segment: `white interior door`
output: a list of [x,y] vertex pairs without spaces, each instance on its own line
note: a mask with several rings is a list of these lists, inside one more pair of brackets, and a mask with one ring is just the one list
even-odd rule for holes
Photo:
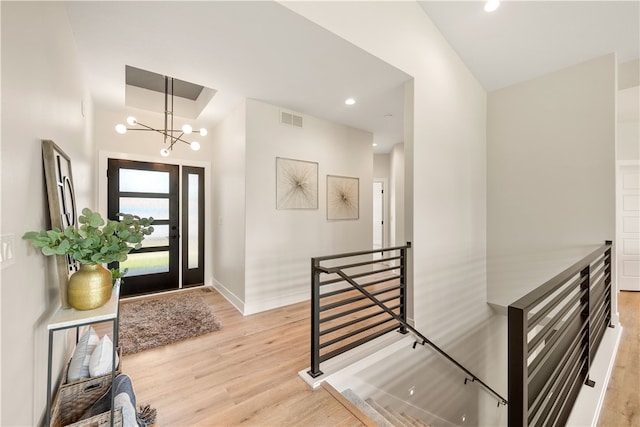
[[373,184],[373,250],[384,248],[384,192],[383,183],[379,181],[375,181]]
[[620,290],[640,291],[640,164],[619,164],[618,171],[617,214],[617,248],[616,252],[617,260],[617,270],[618,286]]

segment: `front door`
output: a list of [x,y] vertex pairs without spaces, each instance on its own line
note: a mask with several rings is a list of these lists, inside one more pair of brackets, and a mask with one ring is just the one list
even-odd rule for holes
[[154,232],[143,241],[141,249],[132,251],[125,262],[120,263],[119,270],[128,269],[120,292],[121,296],[129,296],[175,289],[179,287],[180,256],[179,239],[179,166],[174,165],[115,159],[108,159],[108,219],[117,219],[117,213],[125,213],[154,218]]

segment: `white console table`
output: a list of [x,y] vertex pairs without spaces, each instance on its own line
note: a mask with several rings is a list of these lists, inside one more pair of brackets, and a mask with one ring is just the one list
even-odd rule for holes
[[[60,306],[53,315],[47,325],[49,333],[48,344],[48,365],[47,392],[46,421],[45,425],[49,427],[51,423],[52,395],[51,389],[52,381],[52,365],[53,343],[54,332],[72,328],[76,328],[76,344],[78,340],[78,331],[80,327],[97,323],[106,322],[113,322],[113,330],[112,383],[115,375],[118,340],[119,293],[120,289],[119,284],[114,286],[111,298],[106,304],[96,309],[90,310],[62,309]],[[113,425],[113,391],[111,394],[111,425]]]

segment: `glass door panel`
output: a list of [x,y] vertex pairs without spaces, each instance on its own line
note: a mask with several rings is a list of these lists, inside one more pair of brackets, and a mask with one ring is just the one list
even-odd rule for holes
[[160,251],[158,252],[136,253],[130,253],[126,261],[120,263],[120,269],[127,269],[127,285],[130,278],[134,276],[140,276],[159,273],[169,273],[169,251]]
[[182,174],[183,188],[182,187],[183,207],[183,287],[202,285],[204,282],[204,169],[184,166]]
[[154,233],[144,240],[142,248],[132,251],[126,261],[120,264],[119,269],[128,269],[121,288],[121,295],[126,296],[142,294],[179,288],[179,259],[180,253],[179,238],[179,166],[117,159],[108,159],[108,214],[110,219],[117,219],[117,213],[125,213],[154,218]]

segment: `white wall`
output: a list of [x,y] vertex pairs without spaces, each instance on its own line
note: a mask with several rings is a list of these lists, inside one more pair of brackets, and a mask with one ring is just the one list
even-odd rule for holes
[[379,154],[374,154],[373,159],[374,163],[373,168],[373,172],[374,178],[385,179],[389,179],[390,169],[390,153],[381,153]]
[[245,187],[246,159],[246,104],[244,101],[232,111],[212,132],[214,154],[213,167],[213,209],[212,216],[215,226],[213,251],[215,283],[217,289],[242,312],[244,311],[245,293],[245,247],[246,191]]
[[616,160],[633,160],[638,161],[640,158],[640,122],[630,122],[619,122],[617,125],[617,143]]
[[416,2],[283,2],[284,5],[414,77],[410,135],[405,136],[405,159],[409,177],[405,184],[407,197],[413,196],[413,200],[406,200],[405,205],[412,207],[406,215],[410,222],[404,226],[409,232],[403,237],[413,242],[415,305],[419,308],[414,315],[417,326],[437,343],[451,343],[474,325],[487,318],[492,313],[486,304],[486,146],[485,141],[486,93]]
[[[93,107],[83,79],[65,9],[61,3],[41,2],[1,2],[2,19],[2,122],[1,145],[2,160],[1,203],[1,234],[13,241],[14,262],[1,269],[1,288],[2,350],[1,373],[2,383],[0,424],[4,426],[39,425],[46,402],[47,345],[46,320],[59,305],[58,287],[51,257],[44,256],[20,238],[24,232],[48,227],[49,215],[46,201],[41,150],[41,139],[51,139],[71,157],[77,207],[96,208],[95,151],[92,135]],[[54,376],[58,376],[67,351],[64,344],[64,333],[56,333],[54,354]]]
[[405,194],[404,184],[405,172],[404,144],[400,143],[393,146],[390,156],[390,243],[391,246],[398,246],[406,243],[404,227],[405,219],[405,204],[404,206]]
[[[300,128],[279,124],[280,107],[248,99],[246,126],[246,300],[244,310],[247,314],[309,299],[310,257],[360,250],[372,246],[372,189],[373,175],[372,134],[324,120],[304,115],[304,127]],[[277,210],[275,195],[276,156],[318,163],[318,209],[306,210]],[[326,210],[326,178],[327,174],[359,178],[359,220],[327,221]]]
[[637,60],[618,65],[618,82],[617,117],[616,154],[616,160],[632,160],[636,161],[640,160],[640,60]]
[[615,55],[611,54],[539,78],[490,93],[488,105],[488,202],[489,206],[488,229],[488,286],[489,300],[501,305],[507,305],[560,272],[604,242],[615,238],[614,157],[615,136],[616,68]]
[[618,89],[623,90],[632,87],[638,86],[640,83],[640,58],[635,60],[629,61],[618,65]]

